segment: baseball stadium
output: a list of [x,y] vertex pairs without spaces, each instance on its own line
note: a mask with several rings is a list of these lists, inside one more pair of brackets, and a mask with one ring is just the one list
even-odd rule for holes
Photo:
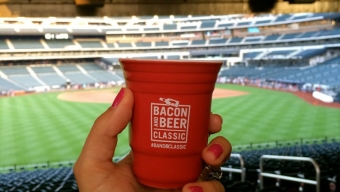
[[[306,4],[280,1],[272,12],[255,14],[247,11],[236,13],[229,12],[212,14],[207,13],[155,15],[149,12],[141,12],[142,16],[128,11],[123,15],[111,15],[99,10],[115,1],[107,1],[92,5],[79,5],[79,1],[56,1],[57,7],[63,4],[78,7],[76,13],[55,16],[51,13],[30,14],[27,10],[8,16],[4,11],[0,18],[0,191],[79,191],[72,167],[79,156],[91,128],[97,117],[110,107],[120,88],[125,86],[125,77],[119,62],[120,58],[175,60],[211,60],[223,62],[213,91],[211,111],[223,118],[222,131],[213,135],[226,137],[233,146],[231,157],[223,165],[221,182],[227,192],[275,191],[339,191],[340,159],[340,25],[339,1],[337,9],[300,11],[296,6],[320,6],[328,0]],[[116,162],[130,152],[128,128],[118,135],[118,144],[112,161]],[[44,5],[44,1],[10,1],[0,2],[0,11],[5,7]],[[94,15],[80,16],[88,9]],[[281,14],[281,3],[287,9]]]

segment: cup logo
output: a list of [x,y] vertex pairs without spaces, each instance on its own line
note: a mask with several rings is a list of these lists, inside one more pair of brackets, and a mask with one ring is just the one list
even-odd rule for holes
[[163,103],[151,103],[151,141],[157,142],[172,143],[187,143],[190,114],[190,105],[180,105],[179,101],[169,98],[158,98]]

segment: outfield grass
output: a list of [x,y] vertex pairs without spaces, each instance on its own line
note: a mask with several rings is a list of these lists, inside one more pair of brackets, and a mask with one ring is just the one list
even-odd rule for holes
[[[27,164],[62,161],[75,160],[79,154],[86,137],[96,117],[108,108],[110,104],[99,104],[68,102],[56,99],[59,93],[44,93],[15,97],[0,98],[0,166]],[[234,85],[215,85],[220,88],[244,91],[250,94],[238,97],[213,99],[212,111],[221,115],[224,119],[222,131],[218,134],[227,137],[233,145],[239,145],[251,143],[263,143],[278,140],[293,140],[303,138],[307,139],[340,136],[340,110],[336,109],[316,106],[311,105],[292,94],[288,93]],[[116,156],[121,156],[129,152],[127,129],[120,136]]]

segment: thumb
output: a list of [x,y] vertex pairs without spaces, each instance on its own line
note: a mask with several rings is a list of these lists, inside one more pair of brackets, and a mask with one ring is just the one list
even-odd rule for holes
[[98,162],[112,162],[112,157],[113,157],[117,142],[117,135],[122,132],[129,122],[131,118],[132,114],[133,102],[133,95],[131,90],[127,88],[122,88],[116,97],[111,107],[101,115],[97,118],[89,134],[79,158],[87,161]]

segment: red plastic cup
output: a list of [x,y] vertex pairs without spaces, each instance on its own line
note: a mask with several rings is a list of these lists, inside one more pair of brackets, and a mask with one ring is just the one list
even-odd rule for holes
[[131,89],[134,94],[134,103],[133,114],[130,126],[130,145],[132,149],[133,159],[133,171],[140,183],[151,187],[169,189],[181,188],[187,183],[196,181],[200,174],[202,169],[202,163],[201,154],[203,150],[207,145],[209,133],[209,124],[212,95],[219,70],[222,64],[222,61],[194,61],[184,60],[178,61],[166,60],[119,59],[124,73],[127,87]]

